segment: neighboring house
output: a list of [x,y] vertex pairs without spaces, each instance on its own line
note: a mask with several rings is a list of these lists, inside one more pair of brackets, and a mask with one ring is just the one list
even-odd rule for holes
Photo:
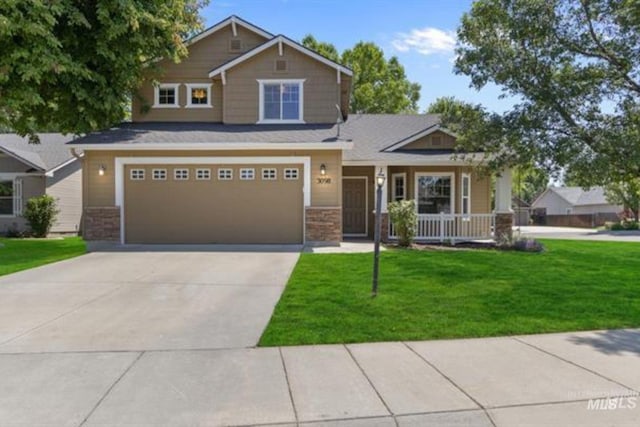
[[12,230],[23,231],[28,228],[26,221],[21,215],[29,198],[48,194],[56,199],[59,211],[56,222],[51,229],[54,233],[78,233],[82,212],[82,180],[81,161],[74,157],[66,143],[71,141],[72,137],[53,133],[40,134],[40,144],[30,144],[27,139],[13,134],[0,134],[0,235]]
[[532,204],[532,208],[538,217],[548,225],[595,226],[601,225],[608,221],[614,221],[618,219],[618,215],[623,212],[623,207],[609,203],[606,199],[604,189],[600,187],[593,187],[587,190],[580,187],[548,187]]
[[512,196],[512,208],[514,212],[514,225],[519,226],[525,226],[529,225],[531,217],[531,207],[529,203],[522,199],[516,196]]
[[374,115],[348,114],[353,71],[281,35],[275,36],[233,15],[188,41],[189,56],[179,64],[164,60],[157,63],[164,71],[155,87],[150,81],[141,87],[139,96],[133,96],[132,122],[75,140],[68,145],[84,150],[84,237],[91,240],[117,240],[123,243],[279,243],[338,242],[345,236],[373,237],[376,175],[381,172],[387,177],[383,190],[382,207],[385,239],[394,237],[385,212],[389,201],[415,198],[420,216],[419,239],[428,240],[490,238],[495,223],[497,233],[511,233],[511,172],[505,171],[497,180],[496,203],[498,214],[491,212],[491,180],[476,173],[469,163],[452,157],[456,136],[440,127],[437,115]]

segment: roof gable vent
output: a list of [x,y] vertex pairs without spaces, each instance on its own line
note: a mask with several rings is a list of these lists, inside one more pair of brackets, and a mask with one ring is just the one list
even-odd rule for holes
[[275,61],[275,71],[278,72],[284,72],[288,71],[288,65],[286,60],[282,59],[278,59],[276,60]]
[[229,51],[232,52],[239,52],[243,50],[243,44],[241,39],[237,38],[231,38],[229,42]]

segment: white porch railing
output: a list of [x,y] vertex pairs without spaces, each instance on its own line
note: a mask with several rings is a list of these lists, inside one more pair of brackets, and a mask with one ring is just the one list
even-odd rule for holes
[[[472,214],[468,215],[460,214],[418,214],[418,219],[415,239],[419,241],[438,241],[442,242],[449,241],[463,241],[492,239],[495,225],[495,214]],[[393,239],[397,238],[393,224],[389,225],[389,238]]]

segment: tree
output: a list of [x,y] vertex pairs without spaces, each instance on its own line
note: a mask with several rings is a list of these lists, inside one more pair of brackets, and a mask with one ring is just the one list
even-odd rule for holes
[[313,36],[307,35],[303,40],[303,45],[329,58],[354,70],[353,85],[350,104],[351,111],[358,113],[412,113],[417,112],[417,105],[420,95],[420,85],[409,81],[404,70],[397,57],[385,58],[383,50],[372,42],[359,42],[353,48],[345,50],[340,56],[334,45],[317,41]]
[[458,32],[456,72],[470,77],[472,86],[479,89],[489,83],[497,84],[507,94],[520,100],[511,110],[503,114],[490,113],[480,108],[472,115],[484,117],[480,129],[470,129],[462,122],[458,123],[459,142],[489,152],[495,167],[529,163],[533,160],[557,171],[567,167],[582,185],[624,181],[640,175],[640,2],[619,0],[478,0],[463,17]]
[[631,213],[634,221],[638,221],[639,217],[640,203],[640,178],[636,178],[621,182],[610,183],[605,186],[605,195],[608,202],[617,205],[621,205]]
[[209,0],[161,0],[150,2],[141,2],[129,0],[98,0],[87,2],[76,0],[50,2],[41,0],[27,1],[7,0],[0,3],[0,127],[9,128],[23,136],[29,135],[32,142],[37,142],[36,130],[55,129],[61,132],[79,134],[107,127],[122,120],[126,113],[127,100],[143,80],[155,72],[154,60],[160,57],[178,61],[188,54],[183,39],[202,27],[202,22],[197,11]]
[[540,168],[535,165],[522,165],[515,168],[513,172],[513,194],[530,205],[549,185],[549,175],[544,168]]

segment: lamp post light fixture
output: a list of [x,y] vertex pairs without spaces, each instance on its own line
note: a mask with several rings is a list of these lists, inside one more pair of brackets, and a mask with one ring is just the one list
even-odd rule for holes
[[386,178],[381,168],[380,171],[376,177],[376,186],[377,184],[376,197],[375,226],[374,233],[374,263],[373,272],[372,293],[372,297],[377,296],[378,283],[379,265],[381,230],[381,219],[382,197],[382,191]]
[[323,164],[321,164],[320,169],[320,173],[323,177],[324,176],[326,175],[326,166],[323,162]]
[[104,176],[106,171],[106,167],[104,165],[100,165],[98,171],[99,176]]

